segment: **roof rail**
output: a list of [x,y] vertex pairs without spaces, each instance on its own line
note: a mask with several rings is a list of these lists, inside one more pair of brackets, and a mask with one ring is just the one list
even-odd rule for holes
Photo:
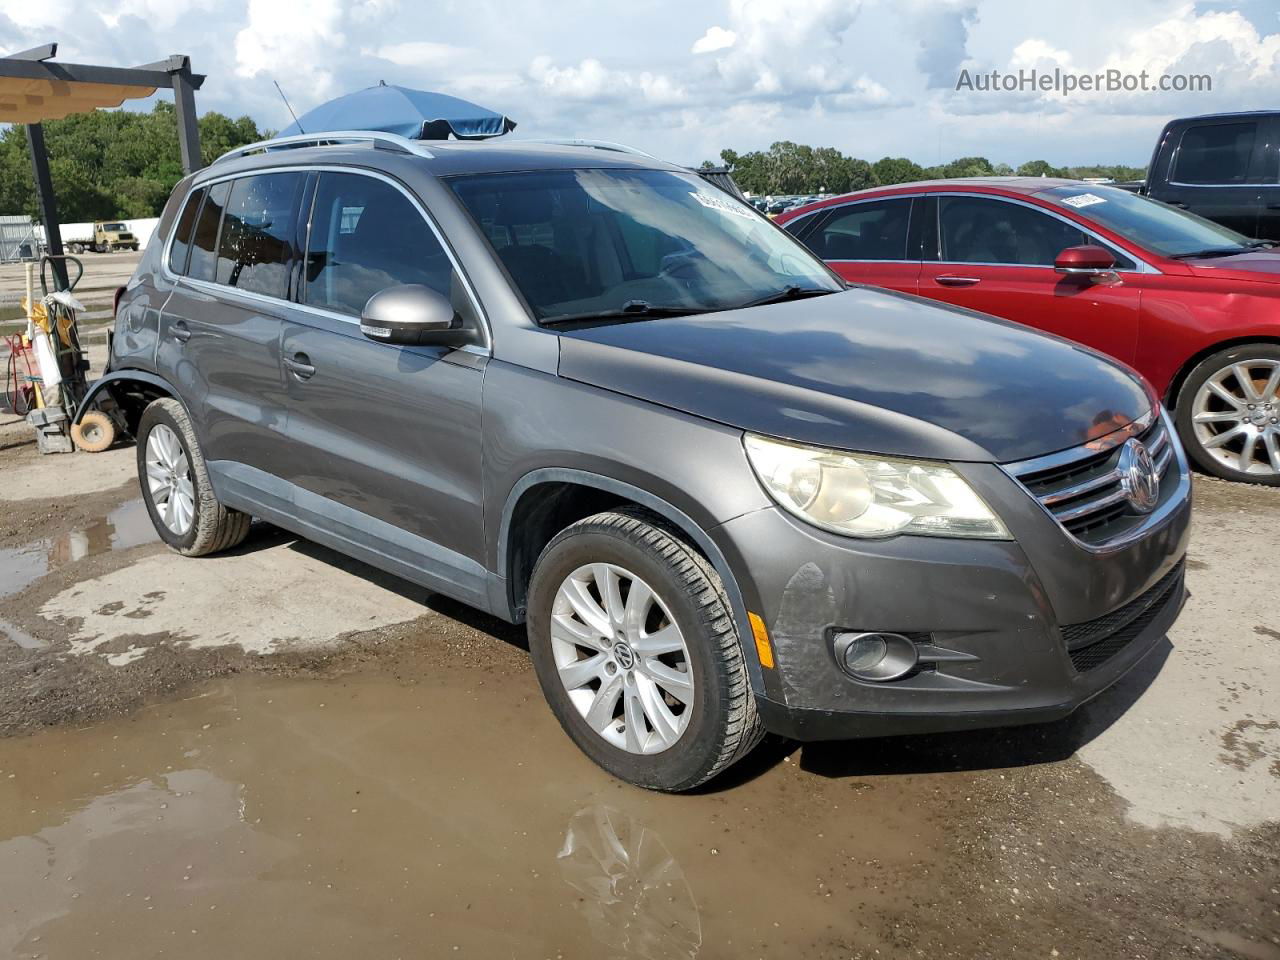
[[575,138],[526,138],[516,142],[527,143],[537,143],[566,146],[575,146],[609,151],[658,159],[650,153],[628,145],[609,141]]
[[321,146],[369,142],[376,148],[390,148],[428,158],[435,156],[420,142],[392,133],[377,131],[324,131],[312,134],[298,134],[274,138],[253,143],[230,150],[218,157],[213,164],[259,151],[266,152],[277,149],[290,149],[311,146]]

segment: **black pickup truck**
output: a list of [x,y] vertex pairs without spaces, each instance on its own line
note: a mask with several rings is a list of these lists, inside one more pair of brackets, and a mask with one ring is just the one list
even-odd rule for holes
[[1165,126],[1152,155],[1146,181],[1115,185],[1187,210],[1251,237],[1280,242],[1280,111],[1255,111],[1200,116],[1173,120]]

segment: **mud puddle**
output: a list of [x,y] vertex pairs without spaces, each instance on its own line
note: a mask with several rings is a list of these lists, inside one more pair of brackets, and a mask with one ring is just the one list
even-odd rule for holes
[[[120,504],[86,525],[16,547],[0,548],[0,599],[19,593],[51,572],[73,563],[105,553],[159,541],[142,498],[136,498]],[[12,623],[0,617],[0,633],[23,648],[34,649],[44,646],[45,642]]]
[[67,564],[114,550],[121,550],[158,540],[143,499],[137,498],[122,503],[88,525],[18,547],[0,549],[0,598],[15,594],[49,573]]
[[893,783],[875,790],[799,791],[788,763],[728,793],[678,798],[645,793],[614,782],[569,748],[527,677],[470,689],[427,682],[409,685],[369,676],[305,683],[249,676],[216,683],[199,696],[89,729],[57,730],[0,744],[0,956],[82,957],[126,948],[131,956],[375,956],[588,957],[801,956],[834,934],[870,952],[884,943],[875,928],[886,906],[920,893],[939,842],[938,823],[913,810]]

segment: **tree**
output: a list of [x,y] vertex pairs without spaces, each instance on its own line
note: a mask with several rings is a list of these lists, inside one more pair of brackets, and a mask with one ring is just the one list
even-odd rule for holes
[[916,181],[924,179],[924,168],[904,157],[890,157],[886,156],[875,162],[872,166],[875,182],[880,185],[889,185]]
[[1064,171],[1054,167],[1044,160],[1033,160],[1020,165],[1017,169],[1017,175],[1025,177],[1060,177],[1064,175]]
[[[98,110],[45,123],[45,130],[51,174],[60,218],[66,222],[157,216],[182,174],[174,106],[161,100],[147,113],[119,110]],[[0,213],[24,213],[38,220],[39,216],[24,126],[11,126],[0,134]],[[265,138],[249,116],[233,119],[212,111],[199,118],[202,159],[206,164],[228,149]]]

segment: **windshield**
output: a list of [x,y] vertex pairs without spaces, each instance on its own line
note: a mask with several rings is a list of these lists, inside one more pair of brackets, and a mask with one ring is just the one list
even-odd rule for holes
[[102,228],[104,231],[121,231],[125,229],[125,224],[116,222],[118,223],[105,223]]
[[1120,189],[1088,184],[1055,187],[1041,192],[1036,196],[1077,212],[1140,246],[1168,257],[1175,257],[1204,252],[1236,252],[1252,248],[1250,240],[1241,234],[1179,209]]
[[694,175],[652,170],[578,169],[457,177],[448,181],[480,227],[539,321],[551,321],[600,315],[715,311],[808,292],[835,292],[844,286],[808,251],[745,204]]

